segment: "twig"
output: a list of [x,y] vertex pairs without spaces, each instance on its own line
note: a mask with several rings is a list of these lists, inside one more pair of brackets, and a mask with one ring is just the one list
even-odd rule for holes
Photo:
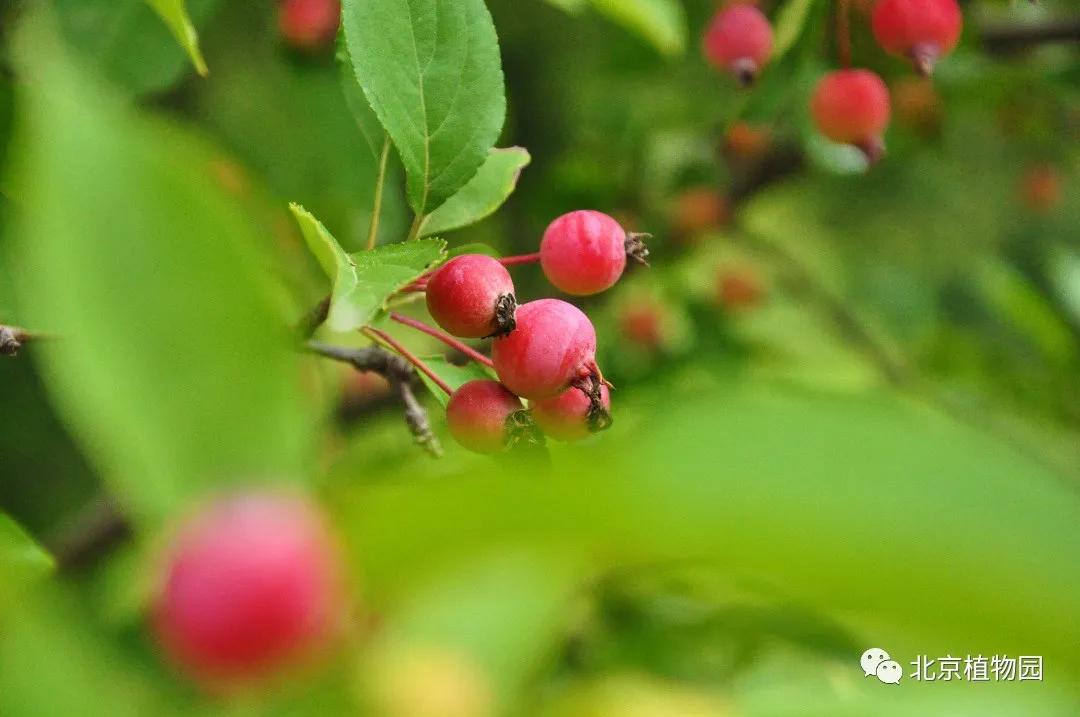
[[991,25],[981,28],[979,35],[987,51],[991,53],[1004,53],[1027,46],[1061,42],[1080,42],[1080,19],[1070,19],[1031,25]]
[[303,317],[297,326],[296,331],[299,336],[301,341],[306,341],[312,337],[317,329],[325,322],[328,316],[331,305],[331,295],[327,295],[307,314]]
[[852,58],[850,35],[850,10],[851,0],[837,0],[836,33],[836,41],[838,58],[841,66],[845,69],[850,69],[852,62]]
[[453,389],[427,366],[422,360],[418,358],[385,332],[369,327],[363,327],[362,331],[369,336],[388,346],[414,367],[421,371],[448,395],[452,395]]
[[384,376],[398,392],[404,405],[406,421],[416,441],[435,457],[442,457],[441,446],[432,431],[426,411],[416,398],[410,386],[416,377],[416,367],[404,356],[398,356],[379,346],[372,346],[360,348],[347,348],[309,341],[307,345],[308,350],[321,356],[349,364],[360,371],[370,371]]
[[370,251],[374,249],[377,242],[384,188],[391,145],[389,135],[386,136],[380,158],[375,191],[373,211],[369,229],[368,239],[366,248]]
[[47,542],[48,549],[54,557],[60,572],[72,572],[91,566],[130,536],[130,525],[112,499],[103,497],[93,501],[68,525]]
[[389,316],[392,320],[420,331],[437,339],[460,352],[473,360],[490,368],[494,367],[491,359],[468,346],[462,342],[422,322],[392,311]]

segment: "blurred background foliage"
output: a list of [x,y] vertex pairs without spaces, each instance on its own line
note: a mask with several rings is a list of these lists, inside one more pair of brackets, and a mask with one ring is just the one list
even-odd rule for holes
[[[719,4],[708,0],[488,0],[500,38],[510,111],[500,146],[525,146],[533,158],[507,205],[481,224],[445,235],[452,249],[481,241],[503,255],[534,252],[547,222],[572,208],[598,208],[651,235],[651,270],[634,269],[612,292],[580,302],[598,326],[601,366],[615,385],[615,428],[581,447],[553,446],[554,476],[526,465],[478,459],[451,445],[439,462],[414,447],[384,383],[281,350],[286,329],[326,291],[287,205],[301,203],[350,251],[361,250],[370,220],[377,162],[345,104],[333,48],[312,56],[283,47],[272,0],[188,0],[210,76],[200,78],[166,26],[142,0],[53,0],[60,39],[15,31],[18,7],[1,7],[0,144],[0,322],[66,335],[0,362],[0,510],[0,628],[0,714],[28,715],[420,713],[403,696],[442,689],[473,708],[575,715],[1076,714],[1080,670],[1080,198],[1080,53],[1075,42],[1021,42],[1022,28],[1076,24],[1076,3],[967,2],[964,41],[928,83],[877,49],[867,29],[868,2],[852,2],[853,56],[888,80],[894,105],[885,161],[869,170],[848,150],[815,137],[805,108],[815,80],[834,64],[833,3],[810,0],[760,3],[777,25],[783,51],[751,92],[741,92],[703,61],[697,39]],[[305,483],[331,505],[380,628],[324,672],[224,706],[194,695],[161,666],[140,629],[157,543],[173,516],[210,486],[256,479]],[[859,653],[882,644],[906,664],[917,654],[1044,654],[1044,684],[869,686],[855,669]],[[59,553],[115,500],[136,519],[133,534],[105,560],[62,570],[64,590],[22,602],[15,587],[51,570],[30,536]],[[411,221],[394,158],[379,242],[401,241]],[[520,300],[551,295],[537,266],[514,270]],[[356,697],[361,673],[385,686],[369,705]],[[442,353],[427,337],[395,332],[421,355]],[[442,646],[403,656],[397,644]],[[84,337],[63,332],[65,322],[93,328]]]

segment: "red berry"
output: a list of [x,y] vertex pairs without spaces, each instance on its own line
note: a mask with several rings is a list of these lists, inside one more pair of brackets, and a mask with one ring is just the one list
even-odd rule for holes
[[871,19],[874,34],[881,47],[891,54],[909,59],[921,74],[930,75],[935,61],[949,54],[955,47],[960,37],[962,25],[962,12],[956,0],[880,0],[875,7]]
[[513,330],[515,303],[513,282],[507,269],[497,260],[486,255],[469,254],[453,258],[435,272],[427,283],[426,296],[428,310],[438,325],[452,335],[463,338],[484,338]]
[[683,191],[674,200],[671,212],[674,238],[682,242],[691,242],[710,230],[715,230],[725,223],[730,213],[729,204],[725,196],[712,187],[700,187]]
[[659,309],[655,305],[642,303],[627,309],[620,318],[619,324],[621,332],[629,341],[649,350],[657,350],[662,346],[664,337],[662,326],[663,318]]
[[531,401],[557,396],[575,382],[592,375],[599,377],[600,373],[595,361],[596,337],[594,329],[588,317],[574,306],[556,299],[544,299],[523,304],[517,311],[517,329],[505,337],[497,339],[492,346],[492,358],[496,372],[504,385],[515,394]]
[[282,0],[278,13],[278,21],[279,31],[286,44],[295,49],[306,52],[318,52],[327,48],[332,44],[337,33],[341,14],[340,0]]
[[544,273],[552,284],[565,293],[581,296],[599,293],[613,286],[621,276],[626,266],[626,233],[613,218],[600,212],[588,210],[580,210],[562,216],[553,221],[545,232],[540,246],[541,263]]
[[883,152],[882,135],[889,122],[891,112],[888,89],[882,79],[876,74],[867,70],[841,70],[827,74],[819,81],[811,101],[811,112],[816,125],[820,132],[832,141],[856,146],[863,150],[871,161],[876,161]]
[[768,20],[762,12],[749,4],[741,3],[726,7],[717,13],[706,32],[704,42],[706,56],[717,68],[730,72],[742,86],[752,84],[772,52],[773,42],[773,30]]
[[765,292],[760,279],[752,270],[744,269],[722,272],[718,278],[717,298],[721,306],[731,311],[736,311],[751,308],[760,304],[764,296]]
[[[560,441],[571,442],[583,440],[597,431],[591,427],[591,414],[592,402],[584,392],[576,388],[571,388],[558,396],[529,403],[533,419],[543,432],[550,437]],[[600,385],[601,403],[606,412],[610,410],[610,394],[606,385]]]
[[195,677],[217,685],[261,677],[293,663],[326,645],[338,626],[343,605],[337,552],[333,539],[315,508],[298,497],[273,493],[245,493],[215,501],[181,527],[167,558],[165,583],[155,606],[154,627],[163,649],[177,665]]
[[523,403],[502,384],[492,380],[475,380],[464,384],[453,393],[446,408],[448,427],[453,438],[465,448],[476,453],[489,454],[501,452],[507,448],[510,436],[508,420],[512,414],[523,409]]
[[1048,213],[1057,207],[1061,200],[1061,188],[1062,178],[1059,172],[1052,166],[1043,164],[1033,167],[1023,176],[1022,197],[1028,208],[1037,213]]

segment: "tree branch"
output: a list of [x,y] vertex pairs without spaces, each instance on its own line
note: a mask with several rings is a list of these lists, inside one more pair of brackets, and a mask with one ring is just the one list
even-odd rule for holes
[[1032,45],[1065,42],[1080,42],[1080,19],[1068,19],[1029,25],[990,25],[982,27],[979,34],[982,42],[987,52],[1005,54]]

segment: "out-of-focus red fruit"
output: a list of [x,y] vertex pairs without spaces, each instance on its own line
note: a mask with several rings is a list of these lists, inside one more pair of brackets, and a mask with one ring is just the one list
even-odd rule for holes
[[718,275],[717,294],[717,300],[724,309],[735,312],[756,307],[762,303],[765,295],[765,290],[761,279],[752,269],[746,268],[722,270]]
[[744,122],[740,122],[733,125],[725,135],[721,151],[729,162],[744,164],[759,158],[765,154],[771,145],[771,131],[766,127],[756,127]]
[[871,19],[873,33],[884,50],[893,55],[907,59],[921,75],[929,76],[938,60],[952,52],[959,39],[962,26],[962,13],[956,0],[880,0],[875,7]]
[[252,492],[230,495],[208,505],[181,526],[165,559],[165,581],[154,606],[154,629],[165,654],[183,670],[210,688],[217,689],[269,676],[326,647],[340,626],[344,608],[343,587],[337,547],[317,508],[298,496],[275,492]]
[[1052,166],[1044,164],[1033,167],[1026,172],[1023,178],[1021,194],[1024,202],[1031,211],[1038,213],[1048,213],[1055,209],[1060,203],[1062,178],[1059,172]]
[[384,377],[376,373],[368,371],[358,371],[350,366],[346,366],[346,371],[343,383],[344,400],[349,404],[360,405],[372,403],[390,395],[391,389],[389,381]]
[[618,320],[622,335],[631,342],[649,350],[654,351],[661,348],[664,340],[663,327],[663,315],[659,308],[653,304],[640,303],[628,307]]
[[771,54],[773,45],[773,30],[768,20],[762,12],[750,4],[740,3],[727,6],[719,11],[712,20],[704,36],[704,48],[706,56],[714,66],[731,74],[742,87],[753,83]]
[[326,50],[332,45],[337,33],[340,21],[341,9],[339,0],[282,0],[278,10],[278,26],[280,34],[286,44],[293,49],[309,53],[316,53]]
[[905,77],[894,83],[891,94],[892,102],[898,122],[904,126],[922,134],[935,134],[940,127],[942,116],[940,99],[931,81],[925,78]]
[[826,137],[835,142],[852,145],[861,149],[871,163],[878,161],[884,152],[882,137],[890,119],[891,111],[888,89],[882,79],[876,74],[866,69],[835,71],[824,76],[819,82],[811,99],[811,113],[818,130]]
[[719,228],[725,224],[729,216],[730,208],[726,197],[714,188],[708,187],[698,187],[681,192],[674,200],[672,211],[672,227],[675,238],[681,241],[691,241],[705,232]]

